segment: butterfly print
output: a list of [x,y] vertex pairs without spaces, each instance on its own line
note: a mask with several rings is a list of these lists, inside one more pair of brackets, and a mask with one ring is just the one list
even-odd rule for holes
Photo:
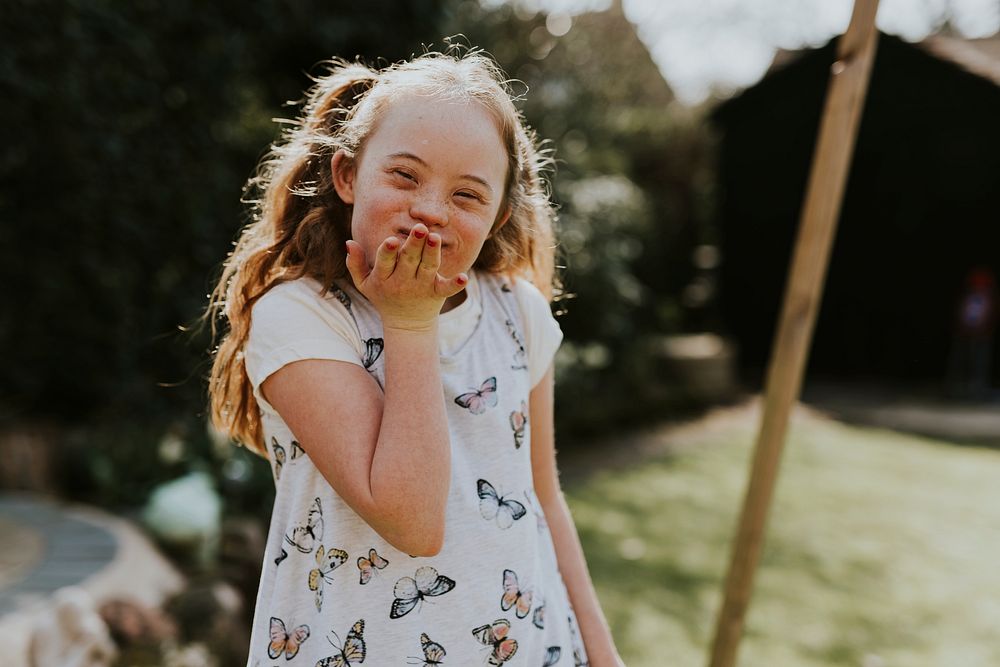
[[413,658],[418,662],[410,662],[410,664],[421,664],[421,667],[432,667],[443,664],[443,659],[446,654],[446,651],[443,646],[431,640],[426,633],[421,633],[420,637],[421,647],[424,654],[424,658]]
[[286,453],[284,448],[278,442],[276,438],[272,436],[271,440],[276,480],[280,480],[281,474],[286,458]]
[[322,659],[316,663],[316,667],[349,667],[364,662],[366,655],[366,644],[363,637],[364,625],[364,619],[359,619],[354,624],[349,632],[343,645],[339,646],[328,638],[326,639],[336,651],[335,655]]
[[320,499],[316,497],[310,509],[306,522],[293,527],[290,533],[285,535],[285,542],[303,553],[311,553],[315,547],[323,538],[324,523]]
[[[275,464],[275,473],[276,479],[280,480],[282,470],[286,460],[286,451],[284,447],[278,443],[277,439],[272,436],[271,441]],[[291,457],[292,461],[296,460],[305,452],[297,441],[292,440],[291,445],[292,453]]]
[[275,566],[278,566],[284,560],[288,557],[288,553],[283,547],[279,556],[274,559]]
[[526,404],[523,400],[521,403],[521,410],[511,412],[509,419],[513,432],[515,448],[519,449],[523,443],[525,432],[525,428],[528,423],[528,412]]
[[521,592],[516,573],[512,570],[506,568],[503,573],[503,593],[501,599],[501,610],[507,611],[516,606],[515,613],[518,618],[523,618],[527,616],[530,611],[532,603],[532,591]]
[[316,559],[317,567],[309,571],[308,584],[309,589],[315,592],[315,602],[317,611],[321,611],[322,607],[324,587],[324,582],[332,583],[332,572],[348,560],[348,553],[340,549],[332,548],[325,550],[323,546],[319,545],[316,550]]
[[511,293],[512,291],[510,285],[507,283],[501,283],[501,291],[507,293]]
[[384,569],[389,563],[389,562],[377,554],[376,549],[370,548],[368,557],[361,556],[357,560],[357,565],[360,571],[360,584],[364,585],[368,583],[374,573],[378,570]]
[[414,609],[424,598],[440,596],[452,590],[455,586],[455,581],[438,573],[433,567],[425,566],[418,569],[415,574],[415,578],[405,577],[398,580],[394,588],[394,598],[390,612],[390,619],[401,618]]
[[528,512],[523,504],[515,500],[507,499],[503,496],[498,495],[494,487],[487,480],[479,479],[477,483],[477,492],[480,499],[480,515],[487,520],[495,520],[500,529],[508,529],[514,521],[522,518]]
[[472,634],[483,644],[492,648],[491,654],[488,660],[488,664],[498,667],[512,658],[517,650],[518,644],[516,640],[508,637],[510,623],[505,619],[498,619],[491,624],[483,625],[472,630]]
[[527,502],[536,518],[537,527],[539,533],[547,532],[548,528],[544,513],[536,496],[535,496],[533,491],[525,491],[524,494]]
[[576,625],[575,618],[571,615],[567,617],[573,647],[574,663],[575,667],[589,667],[589,662],[583,657],[584,649],[581,643]]
[[542,667],[550,667],[560,660],[561,654],[561,647],[557,646],[549,646],[547,649],[545,658]]
[[286,660],[290,660],[296,656],[302,643],[310,636],[310,630],[308,625],[301,625],[293,629],[290,633],[286,631],[286,625],[282,620],[276,617],[270,617],[270,640],[268,648],[268,656],[273,659],[277,659],[284,653]]
[[471,413],[476,415],[484,413],[487,408],[495,407],[498,403],[498,399],[496,391],[497,387],[497,382],[496,377],[490,377],[482,383],[479,389],[464,393],[455,398],[455,403],[464,408],[467,408]]
[[365,369],[369,369],[382,354],[384,347],[384,339],[380,338],[371,338],[365,340],[365,346],[366,350],[363,360],[363,365]]
[[513,322],[509,319],[505,321],[508,331],[516,346],[516,349],[513,355],[514,363],[510,366],[514,370],[527,370],[526,359],[527,353],[522,339]]
[[351,300],[349,296],[340,288],[336,288],[332,291],[334,295],[347,310],[351,311]]
[[532,622],[536,627],[540,629],[544,629],[545,606],[543,602],[535,607],[534,611],[532,615]]

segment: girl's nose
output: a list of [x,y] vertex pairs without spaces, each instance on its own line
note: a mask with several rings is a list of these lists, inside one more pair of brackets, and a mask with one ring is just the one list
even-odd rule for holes
[[422,222],[430,228],[444,226],[448,224],[448,204],[439,197],[435,195],[428,194],[423,196],[417,196],[411,201],[410,208],[410,216],[415,220]]

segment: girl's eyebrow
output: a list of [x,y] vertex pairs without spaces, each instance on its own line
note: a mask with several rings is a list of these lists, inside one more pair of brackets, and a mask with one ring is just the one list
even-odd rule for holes
[[[391,159],[406,159],[414,161],[425,167],[429,167],[428,163],[416,155],[408,152],[396,152],[388,156]],[[459,177],[461,178],[473,181],[481,185],[487,189],[492,196],[494,190],[484,178],[470,174],[465,174]]]

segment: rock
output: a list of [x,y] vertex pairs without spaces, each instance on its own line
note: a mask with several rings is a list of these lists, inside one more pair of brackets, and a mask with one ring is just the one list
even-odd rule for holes
[[29,652],[29,664],[33,667],[48,667],[56,664],[62,667],[110,667],[117,655],[117,650],[112,640],[107,626],[96,608],[92,596],[81,588],[72,586],[58,590],[54,595],[55,613],[38,617],[32,628]]
[[163,484],[154,489],[143,512],[143,520],[148,529],[160,540],[168,545],[180,548],[189,553],[203,566],[211,564],[217,552],[219,539],[221,519],[221,501],[213,485],[211,477],[207,473],[198,471]]
[[138,644],[156,646],[164,642],[178,639],[178,629],[176,623],[162,611],[156,608],[146,606],[134,600],[119,598],[104,602],[99,609],[99,613],[109,629],[112,637],[119,645],[134,645]]

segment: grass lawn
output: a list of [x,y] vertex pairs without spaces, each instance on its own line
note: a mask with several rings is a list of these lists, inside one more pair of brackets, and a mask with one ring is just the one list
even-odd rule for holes
[[[1000,665],[1000,451],[966,447],[888,431],[840,424],[805,410],[793,418],[739,658],[741,667],[807,667],[855,665],[861,667],[983,667]],[[648,435],[645,447],[609,442],[602,453],[592,449],[564,463],[564,484],[600,598],[628,667],[705,666],[737,515],[743,499],[750,456],[758,422],[756,409],[742,408],[687,428]]]

